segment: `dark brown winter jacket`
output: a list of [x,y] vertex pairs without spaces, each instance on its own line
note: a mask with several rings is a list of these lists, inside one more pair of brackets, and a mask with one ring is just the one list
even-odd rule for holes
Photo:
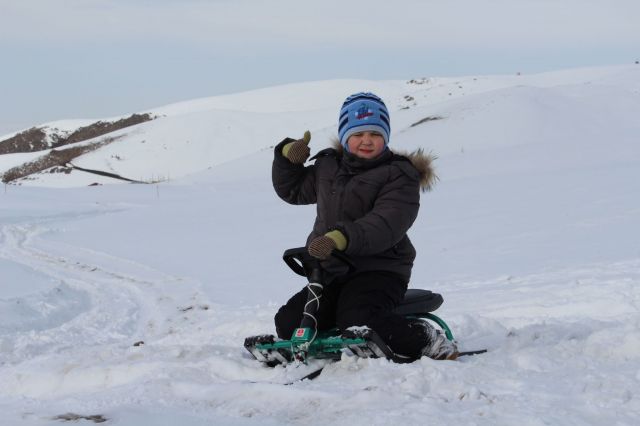
[[[287,203],[299,205],[317,203],[317,215],[313,229],[307,240],[307,245],[314,238],[334,229],[339,229],[349,241],[345,252],[355,265],[357,272],[372,271],[386,271],[395,273],[409,280],[416,252],[406,233],[416,219],[419,208],[420,189],[430,189],[436,178],[431,166],[432,157],[419,150],[409,155],[398,155],[388,149],[376,159],[365,160],[343,151],[338,142],[335,147],[323,150],[313,157],[314,164],[307,166],[292,164],[282,153],[282,146],[294,140],[287,138],[275,147],[275,156],[272,169],[272,181],[277,194]],[[332,279],[347,272],[342,263],[334,259],[322,263]]]

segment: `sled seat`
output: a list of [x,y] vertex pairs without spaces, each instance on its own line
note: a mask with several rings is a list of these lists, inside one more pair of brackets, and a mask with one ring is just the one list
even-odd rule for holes
[[394,313],[401,315],[413,315],[430,313],[438,309],[443,304],[443,298],[440,294],[431,292],[432,291],[421,289],[408,289],[405,294],[404,299],[399,306],[394,309]]

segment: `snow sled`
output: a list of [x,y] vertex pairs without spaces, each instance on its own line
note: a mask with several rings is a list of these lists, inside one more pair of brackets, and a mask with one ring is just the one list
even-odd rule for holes
[[[306,247],[287,249],[283,255],[283,260],[294,272],[308,279],[307,290],[307,299],[301,323],[289,340],[281,340],[272,335],[264,335],[252,336],[245,339],[244,346],[257,360],[269,366],[299,362],[305,363],[310,359],[322,359],[339,360],[345,351],[362,358],[386,358],[399,363],[411,362],[415,360],[394,353],[374,331],[365,327],[352,328],[340,331],[336,329],[318,332],[314,315],[318,309],[323,288],[323,271],[319,261],[308,254]],[[443,303],[443,297],[439,294],[420,289],[408,289],[402,302],[394,311],[399,314],[413,319],[433,322],[443,331],[449,340],[453,340],[452,332],[446,323],[440,318],[432,313]],[[334,251],[333,255],[347,264],[351,272],[354,267],[344,254]]]

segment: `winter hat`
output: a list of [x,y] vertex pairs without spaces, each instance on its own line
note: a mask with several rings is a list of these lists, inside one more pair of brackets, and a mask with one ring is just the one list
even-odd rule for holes
[[388,110],[382,99],[370,92],[360,92],[347,97],[342,106],[339,117],[339,137],[341,145],[348,151],[347,140],[352,134],[365,131],[374,131],[379,133],[384,137],[385,147],[389,144],[390,128],[390,122]]

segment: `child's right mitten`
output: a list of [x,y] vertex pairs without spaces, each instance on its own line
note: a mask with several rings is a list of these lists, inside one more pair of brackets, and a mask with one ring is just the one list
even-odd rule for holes
[[291,163],[296,164],[303,164],[308,158],[310,154],[310,149],[308,145],[311,137],[309,131],[305,131],[303,138],[287,144],[283,146],[282,153]]

